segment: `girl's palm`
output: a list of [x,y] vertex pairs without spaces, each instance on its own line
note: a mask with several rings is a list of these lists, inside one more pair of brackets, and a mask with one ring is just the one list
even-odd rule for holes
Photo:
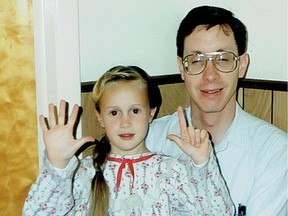
[[41,114],[39,119],[41,127],[43,132],[43,136],[44,142],[47,152],[50,163],[57,167],[62,168],[66,167],[69,161],[74,155],[79,148],[85,143],[95,139],[92,137],[84,137],[80,139],[75,139],[74,135],[74,131],[79,109],[79,105],[74,105],[72,112],[69,118],[67,120],[67,104],[63,99],[60,103],[59,113],[57,117],[57,108],[53,104],[49,104],[49,121]]
[[208,160],[209,152],[209,142],[210,144],[209,136],[208,132],[204,130],[196,129],[192,126],[187,126],[184,114],[183,108],[179,106],[178,111],[178,112],[180,131],[180,136],[174,134],[170,134],[169,133],[168,138],[176,143],[182,150],[185,153],[192,158],[192,159],[196,164],[200,164],[205,162]]

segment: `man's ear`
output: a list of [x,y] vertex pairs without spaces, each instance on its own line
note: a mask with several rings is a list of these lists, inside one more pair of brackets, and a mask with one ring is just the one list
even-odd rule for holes
[[239,64],[239,73],[238,78],[244,78],[246,74],[250,61],[249,55],[246,53],[245,53],[240,57]]
[[157,110],[157,106],[156,108],[150,109],[150,114],[149,123],[151,123],[154,117]]
[[97,110],[96,112],[96,116],[97,120],[102,128],[105,128],[102,117],[101,116],[99,112]]
[[182,62],[182,58],[178,56],[177,57],[177,62],[178,68],[180,72],[182,80],[184,81],[185,78],[184,75],[185,74]]

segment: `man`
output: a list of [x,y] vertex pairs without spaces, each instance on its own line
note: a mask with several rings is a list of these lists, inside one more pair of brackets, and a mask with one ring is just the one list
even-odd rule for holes
[[[211,135],[215,150],[223,176],[226,182],[237,210],[239,204],[244,206],[239,208],[249,216],[276,215],[287,215],[287,133],[270,124],[250,115],[241,109],[236,100],[236,93],[238,78],[244,77],[249,64],[249,57],[246,52],[247,42],[247,33],[245,25],[229,11],[216,7],[202,6],[191,10],[180,24],[177,35],[177,61],[180,72],[190,98],[190,107],[185,109],[188,123],[194,127],[207,130]],[[171,155],[175,155],[181,152],[177,146],[172,141],[167,139],[168,134],[180,134],[177,112],[172,115],[154,120],[150,127],[146,142],[147,147],[151,150]]]

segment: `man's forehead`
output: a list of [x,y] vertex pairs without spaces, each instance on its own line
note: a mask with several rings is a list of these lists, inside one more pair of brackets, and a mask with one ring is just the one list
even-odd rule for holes
[[232,33],[233,35],[233,32],[231,28],[228,24],[216,24],[218,25],[204,24],[206,25],[202,24],[204,25],[198,25],[192,32],[196,33],[202,31],[209,31],[213,29],[214,31],[214,29],[218,29],[219,32],[223,33],[228,36]]
[[237,47],[233,32],[231,28],[227,25],[217,25],[212,27],[212,26],[202,25],[198,25],[195,29],[191,34],[186,36],[184,40],[184,51],[187,55],[187,53],[196,52],[213,52],[222,50],[229,51],[236,53],[237,53]]

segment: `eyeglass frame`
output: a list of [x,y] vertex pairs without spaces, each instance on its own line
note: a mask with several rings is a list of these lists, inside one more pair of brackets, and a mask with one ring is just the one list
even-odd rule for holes
[[[237,63],[241,56],[238,56],[234,53],[230,51],[215,51],[217,52],[200,53],[202,52],[197,53],[199,52],[192,53],[187,55],[183,58],[182,63],[184,70],[188,75],[198,75],[202,73],[204,73],[203,72],[207,66],[207,62],[210,61],[211,61],[214,67],[219,71],[223,73],[229,73],[234,72],[238,65],[238,63]],[[220,54],[223,53],[229,53],[233,55],[234,62],[235,65],[233,69],[228,71],[223,71],[217,68],[217,67],[214,62],[214,56],[218,55],[216,54]],[[187,62],[187,57],[191,56],[193,55],[203,55],[205,58],[206,56],[205,61],[203,69],[199,72],[194,74],[195,73],[190,73],[186,68],[184,64]]]

